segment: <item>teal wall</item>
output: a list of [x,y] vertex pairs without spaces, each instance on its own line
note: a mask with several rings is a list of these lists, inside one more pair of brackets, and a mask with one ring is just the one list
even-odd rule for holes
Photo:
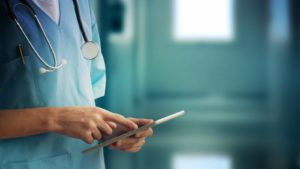
[[[299,87],[290,85],[298,82],[296,65],[290,66],[291,61],[298,63],[294,55],[298,56],[297,37],[291,39],[291,35],[297,35],[297,9],[297,1],[281,0],[234,0],[235,39],[231,42],[202,42],[180,43],[173,40],[171,35],[173,22],[173,0],[122,0],[125,4],[125,24],[123,32],[117,33],[110,30],[110,18],[113,12],[109,7],[115,0],[100,0],[97,5],[102,44],[102,48],[106,62],[108,74],[108,85],[106,97],[98,100],[98,105],[127,116],[158,118],[183,109],[187,111],[187,116],[155,128],[155,135],[148,140],[142,151],[136,154],[129,154],[117,151],[106,150],[107,169],[172,169],[172,159],[175,154],[224,154],[232,160],[233,169],[271,169],[296,168],[299,152],[290,150],[297,149],[298,133],[296,119],[293,126],[288,126],[288,121],[298,117],[296,106],[288,105],[291,93],[286,93],[286,88],[292,88],[296,99]],[[294,73],[294,77],[285,75]]]

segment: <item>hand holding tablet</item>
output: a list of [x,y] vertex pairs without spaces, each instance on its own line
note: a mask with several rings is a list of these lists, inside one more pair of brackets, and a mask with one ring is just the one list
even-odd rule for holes
[[111,144],[123,139],[131,136],[138,133],[139,132],[145,130],[150,127],[153,127],[168,121],[183,115],[186,113],[183,111],[181,111],[176,113],[165,117],[157,120],[152,123],[142,126],[134,130],[129,131],[118,136],[111,138],[110,138],[95,146],[89,148],[81,152],[84,154],[91,152],[98,149],[99,148],[104,147]]

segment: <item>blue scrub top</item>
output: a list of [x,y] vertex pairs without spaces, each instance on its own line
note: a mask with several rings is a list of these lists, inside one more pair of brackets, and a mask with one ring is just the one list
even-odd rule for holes
[[[4,4],[4,0],[0,0],[0,35],[1,39],[0,52],[0,109],[18,109],[39,107],[82,106],[95,106],[95,99],[104,95],[106,78],[104,61],[100,51],[98,58],[90,61],[83,58],[80,48],[84,41],[82,37],[76,17],[72,0],[60,0],[60,22],[57,24],[31,1],[27,0],[37,14],[57,55],[59,64],[63,58],[68,62],[63,68],[53,72],[44,74],[39,74],[39,68],[43,66],[39,60],[38,60],[14,22],[10,18]],[[32,136],[13,139],[0,140],[0,169],[104,169],[103,153],[102,149],[86,155],[81,154],[81,151],[91,146],[80,140],[54,133],[46,133]],[[17,0],[9,0],[13,7],[19,21],[35,47],[41,56],[49,63],[53,64],[52,56],[46,42],[31,15],[23,5],[15,5],[21,1]],[[86,33],[89,39],[94,41],[100,45],[98,30],[95,19],[88,0],[78,0]],[[17,49],[18,44],[22,44],[26,65],[23,64]]]

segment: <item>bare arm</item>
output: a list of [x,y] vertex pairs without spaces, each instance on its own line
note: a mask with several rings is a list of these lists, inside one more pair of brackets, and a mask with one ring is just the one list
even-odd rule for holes
[[54,108],[33,108],[35,109],[31,109],[9,110],[0,110],[0,139],[3,139],[20,137],[38,134],[51,131],[53,126],[52,121],[54,120],[53,119],[50,114],[54,111]]
[[72,137],[81,139],[88,143],[92,143],[94,139],[101,139],[103,134],[111,134],[114,127],[114,123],[121,124],[131,129],[136,128],[136,124],[129,120],[119,115],[100,108],[92,107],[64,107],[60,108],[34,108],[30,109],[10,110],[0,110],[0,139],[4,139],[28,136],[33,135],[49,132],[55,132]]

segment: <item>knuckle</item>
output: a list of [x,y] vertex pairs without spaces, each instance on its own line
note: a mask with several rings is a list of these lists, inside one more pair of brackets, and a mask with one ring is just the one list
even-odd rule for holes
[[112,133],[112,129],[107,125],[105,121],[102,121],[100,124],[102,131],[107,134],[111,134]]
[[100,132],[96,131],[93,133],[93,137],[98,140],[100,140],[102,138],[102,134]]
[[127,119],[133,122],[137,121],[136,120],[136,119],[132,117],[128,117]]
[[88,144],[92,144],[93,142],[93,138],[90,136],[87,135],[83,137],[83,140]]
[[91,132],[88,130],[87,132],[86,130],[83,136],[86,138],[89,138],[91,136]]
[[90,128],[94,128],[96,126],[93,120],[88,120],[87,122],[87,126]]
[[111,128],[107,126],[107,134],[109,134],[109,135],[113,133],[111,132],[113,132]]
[[123,119],[126,118],[122,115],[114,113],[115,118]]
[[100,134],[96,136],[96,139],[99,140],[102,138],[102,135]]
[[114,113],[112,116],[112,117],[116,119],[120,118],[120,115]]
[[93,116],[94,119],[98,121],[102,120],[102,118],[100,114],[95,113]]

